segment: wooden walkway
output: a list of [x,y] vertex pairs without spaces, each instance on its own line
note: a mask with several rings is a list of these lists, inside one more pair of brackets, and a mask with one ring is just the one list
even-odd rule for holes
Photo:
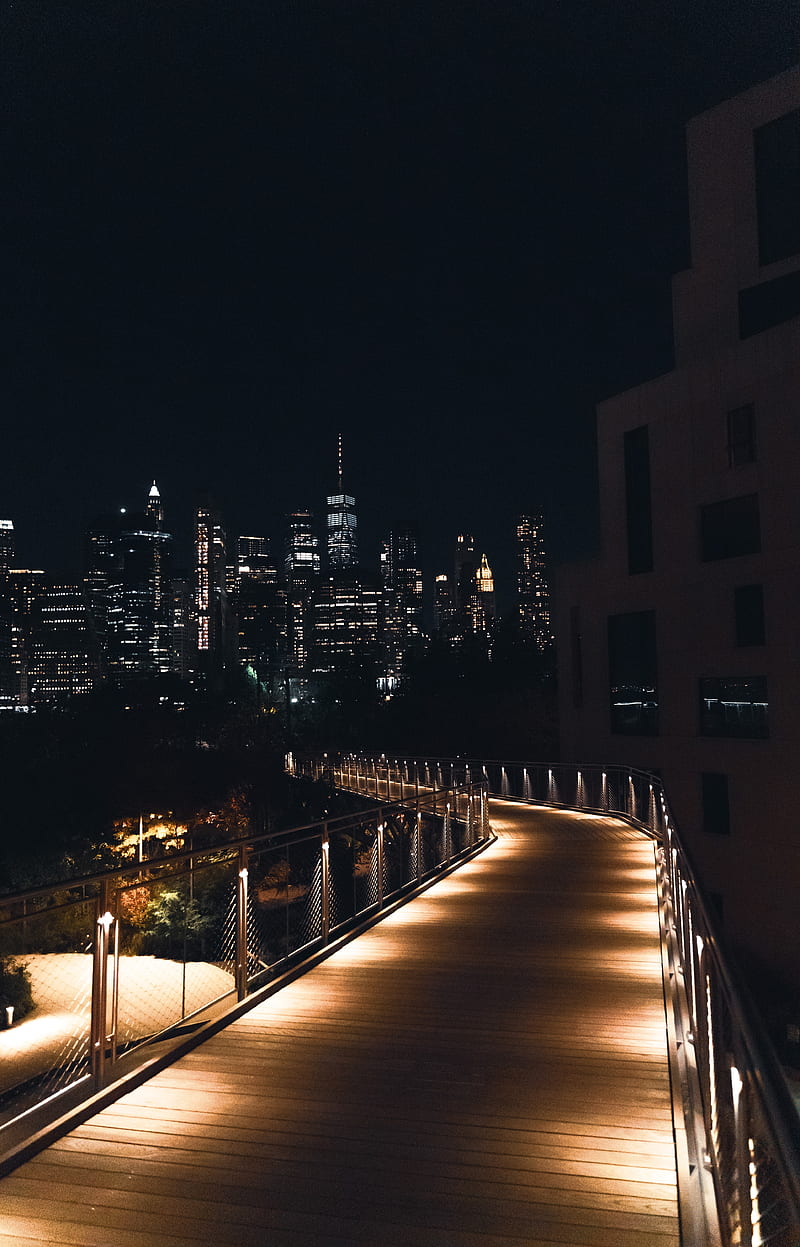
[[496,845],[148,1082],[54,1144],[0,1182],[0,1243],[16,1247],[82,1244],[91,1247],[185,1247],[188,1243],[264,1247],[363,1244],[376,1247],[494,1247],[514,1243],[534,1247],[671,1247],[680,1243],[652,843],[615,820],[495,802],[491,817],[500,837]]

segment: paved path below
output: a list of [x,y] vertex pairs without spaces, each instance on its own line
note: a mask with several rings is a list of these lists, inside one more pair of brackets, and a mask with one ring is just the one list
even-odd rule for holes
[[0,1182],[0,1243],[16,1247],[78,1244],[100,1247],[184,1247],[192,1243],[263,1247],[368,1244],[372,1247],[496,1247],[511,1243],[537,1247],[677,1247],[679,1235],[652,842],[615,820],[497,802],[491,806],[499,843],[163,1072],[54,1144]]

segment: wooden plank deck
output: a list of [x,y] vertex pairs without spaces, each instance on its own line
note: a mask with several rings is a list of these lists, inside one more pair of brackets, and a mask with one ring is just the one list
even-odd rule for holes
[[565,1247],[672,1247],[680,1242],[652,843],[615,820],[496,802],[491,807],[499,843],[165,1070],[54,1144],[0,1182],[0,1243],[15,1247],[82,1244],[91,1247],[182,1247],[197,1243],[261,1247],[354,1244],[411,1247]]

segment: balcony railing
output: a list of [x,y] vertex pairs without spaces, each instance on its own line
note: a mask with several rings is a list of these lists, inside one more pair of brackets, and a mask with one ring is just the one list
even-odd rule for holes
[[396,758],[327,754],[305,764],[313,774],[380,799],[399,794],[414,798],[427,791],[440,803],[446,790],[481,780],[493,796],[623,817],[656,839],[661,937],[671,1067],[676,1094],[674,1108],[682,1223],[686,1244],[722,1242],[727,1247],[797,1247],[800,1243],[800,1121],[779,1063],[726,956],[714,919],[705,902],[658,776],[619,766],[509,762],[457,758]]
[[279,980],[462,859],[490,840],[485,783],[475,780],[435,793],[404,791],[402,804],[390,797],[352,814],[202,850],[192,849],[49,887],[0,897],[0,951],[8,985],[29,978],[33,1000],[4,1004],[0,1025],[0,1171],[13,1166],[26,1137],[159,1055],[198,1037],[248,997],[271,990]]

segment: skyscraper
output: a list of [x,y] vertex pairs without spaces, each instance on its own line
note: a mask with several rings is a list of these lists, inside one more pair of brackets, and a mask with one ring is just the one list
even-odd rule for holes
[[298,671],[304,671],[309,660],[311,623],[310,614],[311,595],[320,571],[319,543],[314,531],[314,518],[310,511],[298,510],[289,515],[285,563],[286,574],[288,651],[289,662]]
[[0,519],[0,577],[11,568],[14,558],[14,530],[13,521],[6,519]]
[[28,676],[30,701],[35,704],[89,692],[97,684],[99,676],[97,648],[84,586],[48,578],[38,591],[31,604],[28,643]]
[[382,628],[382,594],[377,576],[358,569],[340,569],[321,576],[313,598],[312,614],[313,638],[311,649],[311,663],[314,674],[325,674],[339,669],[368,668],[378,660]]
[[520,630],[523,636],[541,650],[545,650],[552,642],[550,594],[546,574],[546,562],[542,519],[539,514],[520,516],[516,527],[517,549],[517,607]]
[[327,497],[327,550],[329,567],[333,570],[356,567],[358,563],[357,526],[354,497],[344,492],[343,479],[342,438],[340,433],[338,443],[338,480],[336,492]]
[[163,530],[163,507],[157,485],[153,481],[143,510],[134,513],[122,509],[119,513],[99,517],[88,529],[85,548],[86,564],[84,580],[96,635],[107,674],[116,682],[167,673],[171,668],[170,639],[171,607],[169,581],[171,535]]
[[410,531],[391,532],[382,544],[380,560],[384,595],[385,624],[384,635],[387,669],[387,675],[392,679],[399,678],[408,649],[423,635],[423,580],[418,556],[417,541]]
[[478,556],[474,537],[466,533],[457,536],[454,563],[454,607],[453,638],[457,639],[469,634],[489,633],[495,618],[495,601],[493,576],[486,554]]
[[496,607],[493,574],[486,555],[482,554],[475,578],[475,590],[471,610],[473,631],[485,633],[490,631],[496,617]]
[[452,589],[449,576],[445,573],[440,573],[435,576],[433,608],[434,631],[441,638],[447,638],[452,636],[455,628],[455,609]]
[[238,649],[240,662],[251,669],[261,683],[274,691],[286,652],[287,630],[287,597],[285,583],[278,581],[277,569],[271,555],[269,539],[262,536],[239,536],[238,541],[236,618],[238,626]]
[[8,573],[13,561],[13,522],[9,520],[0,520],[0,708],[15,705],[17,698],[17,685],[13,664],[13,607],[8,588]]
[[473,536],[468,534],[457,535],[454,562],[453,591],[454,603],[461,624],[467,612],[474,592],[477,567],[476,559],[475,540]]
[[225,536],[219,513],[210,500],[205,497],[197,507],[195,517],[195,610],[196,644],[199,668],[206,674],[224,667],[227,615],[227,597],[225,587]]

